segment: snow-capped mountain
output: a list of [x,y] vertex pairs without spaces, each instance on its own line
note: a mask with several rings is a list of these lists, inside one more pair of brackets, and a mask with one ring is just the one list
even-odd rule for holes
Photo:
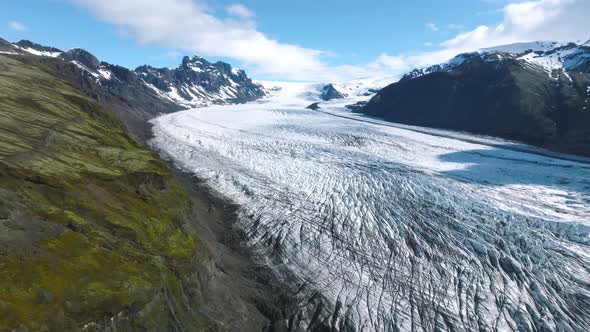
[[322,100],[326,101],[334,99],[341,99],[346,97],[346,96],[335,88],[334,84],[327,84],[321,88],[320,93],[319,95]]
[[487,48],[480,49],[479,52],[498,52],[511,53],[515,54],[522,53],[529,51],[538,52],[546,52],[567,44],[551,41],[536,41],[534,42],[526,42],[495,46]]
[[499,46],[459,55],[444,63],[414,70],[403,76],[401,80],[384,88],[361,111],[369,115],[382,117],[388,120],[407,124],[459,130],[511,139],[567,152],[590,155],[590,45],[578,43],[535,42]]
[[212,103],[240,103],[254,100],[264,96],[265,92],[261,85],[253,83],[243,70],[232,68],[229,64],[222,62],[211,63],[197,55],[192,57],[184,57],[179,67],[175,68],[156,68],[146,65],[138,67],[135,71],[151,89],[163,97],[183,106],[191,107],[202,106]]
[[145,65],[134,70],[102,61],[86,50],[77,48],[65,51],[23,40],[13,44],[0,38],[0,55],[19,56],[21,60],[34,65],[41,64],[55,76],[68,83],[92,98],[107,106],[109,110],[125,122],[130,130],[140,139],[146,140],[151,137],[151,126],[147,121],[159,115],[184,109],[216,104],[240,103],[255,100],[265,95],[266,91],[261,85],[252,82],[243,70],[236,69],[223,62],[210,63],[200,57],[184,58],[180,66],[174,69],[164,68],[155,68]]
[[255,100],[265,95],[265,91],[263,87],[252,82],[245,72],[226,63],[222,62],[211,63],[199,56],[184,57],[179,67],[173,69],[169,68],[155,68],[145,64],[133,70],[101,61],[89,52],[80,48],[75,48],[65,52],[56,48],[40,45],[27,40],[22,40],[13,44],[0,40],[0,52],[11,54],[30,54],[43,57],[56,58],[72,63],[80,69],[83,74],[98,84],[106,87],[115,93],[130,88],[121,86],[132,84],[135,90],[148,90],[155,96],[180,108],[200,107],[212,104],[239,103]]
[[41,56],[56,57],[63,53],[63,51],[59,49],[52,47],[45,46],[32,42],[28,40],[21,40],[13,45],[28,53]]
[[287,82],[265,81],[257,81],[258,84],[262,85],[269,96],[281,96],[281,98],[290,98],[295,95],[301,100],[305,100],[309,102],[317,102],[322,101],[324,102],[341,100],[348,103],[358,101],[358,99],[367,99],[376,93],[382,88],[394,81],[392,77],[379,77],[375,78],[365,78],[352,80],[343,82],[321,83]]
[[111,72],[108,68],[110,66],[108,63],[100,62],[95,56],[83,49],[79,48],[75,48],[66,52],[61,53],[58,57],[75,65],[81,69],[84,72],[97,79],[98,82],[105,80],[110,80],[114,78]]
[[18,54],[22,53],[22,51],[11,43],[1,38],[0,39],[0,54]]
[[504,60],[515,60],[524,65],[535,66],[539,67],[546,71],[552,78],[556,79],[560,72],[566,75],[570,72],[576,70],[590,61],[590,40],[583,44],[569,43],[545,42],[541,42],[519,43],[486,48],[470,53],[460,54],[447,62],[423,68],[415,69],[406,75],[401,79],[410,79],[425,75],[433,72],[450,71],[472,58],[478,57],[487,62],[500,62]]
[[324,98],[329,96],[329,93],[342,96],[342,98],[347,98],[364,97],[372,95],[378,92],[382,88],[394,81],[394,79],[390,77],[377,77],[375,78],[365,78],[342,82],[328,84],[322,87],[322,92],[319,97],[324,100],[334,99],[336,98]]

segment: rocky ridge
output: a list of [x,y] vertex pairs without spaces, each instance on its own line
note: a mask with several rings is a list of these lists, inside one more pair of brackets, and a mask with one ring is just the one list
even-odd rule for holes
[[130,90],[120,86],[129,84],[133,90],[151,90],[149,94],[165,103],[175,104],[176,109],[182,109],[205,106],[210,104],[239,103],[255,100],[265,95],[265,90],[259,85],[254,83],[243,70],[233,68],[228,64],[220,61],[212,63],[198,56],[184,57],[179,67],[173,69],[169,68],[155,68],[146,64],[133,70],[101,61],[88,51],[80,48],[75,48],[64,52],[56,48],[40,45],[27,40],[22,40],[13,44],[6,42],[2,44],[7,52],[22,54],[31,54],[44,57],[57,58],[74,64],[82,70],[84,75],[92,79],[97,83],[106,87],[113,93],[122,97],[127,96],[119,91]]
[[590,155],[590,133],[588,125],[590,120],[590,48],[585,44],[536,42],[501,46],[459,55],[445,63],[411,71],[399,81],[384,88],[359,112],[405,124],[457,130],[499,137],[575,154]]

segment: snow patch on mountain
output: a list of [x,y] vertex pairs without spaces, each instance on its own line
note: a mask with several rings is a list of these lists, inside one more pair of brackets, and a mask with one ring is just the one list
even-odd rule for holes
[[162,97],[186,108],[207,106],[212,104],[231,103],[237,103],[251,101],[261,97],[265,94],[263,87],[251,81],[243,70],[232,68],[229,64],[221,62],[211,63],[200,57],[195,56],[191,57],[184,57],[180,66],[176,68],[156,68],[149,66],[141,66],[134,70],[148,86]]
[[573,71],[590,59],[590,49],[584,44],[580,45],[573,43],[563,43],[543,41],[538,42],[518,43],[514,44],[504,45],[481,49],[475,52],[461,54],[444,63],[422,68],[418,68],[406,74],[402,79],[411,79],[437,72],[447,72],[463,64],[466,60],[476,56],[487,62],[494,62],[512,59],[522,61],[523,65],[535,66],[543,70],[553,79],[558,80],[560,73],[571,80],[569,72]]
[[20,48],[24,51],[31,54],[39,56],[53,57],[57,57],[63,53],[61,52],[57,52],[41,51],[31,48]]
[[184,108],[200,107],[215,104],[248,102],[264,96],[265,92],[261,85],[254,84],[243,70],[234,68],[223,62],[212,63],[198,56],[184,57],[180,66],[176,68],[156,68],[145,65],[131,71],[125,68],[99,61],[95,56],[83,49],[77,48],[64,52],[58,49],[37,44],[27,40],[22,40],[14,44],[4,42],[2,51],[8,54],[16,54],[21,51],[38,56],[59,58],[75,65],[98,84],[112,86],[118,84],[132,84],[146,87],[155,92],[157,96]]
[[531,42],[516,43],[504,45],[495,46],[493,47],[480,49],[479,52],[484,53],[494,52],[511,53],[516,54],[525,52],[531,50],[534,52],[546,52],[556,48],[557,47],[565,45],[566,44],[556,42],[548,41],[537,41]]
[[21,40],[11,45],[25,52],[35,55],[39,56],[52,57],[57,57],[63,53],[62,51],[56,48],[42,45],[32,42],[28,40]]
[[431,73],[448,71],[460,65],[468,58],[478,54],[474,52],[472,53],[467,53],[458,55],[451,59],[443,63],[427,67],[417,68],[406,74],[401,79],[411,79],[423,76]]
[[281,103],[295,107],[305,107],[311,102],[319,100],[319,88],[323,84],[303,82],[293,82],[271,81],[258,80],[254,81],[264,87],[267,95],[265,98],[259,100],[259,103],[271,104],[280,102]]
[[75,65],[79,68],[83,70],[85,72],[96,78],[99,78],[101,75],[97,72],[89,68],[85,65],[78,61],[74,60],[73,60],[69,62]]
[[258,81],[265,89],[268,95],[274,98],[278,98],[281,100],[289,100],[296,101],[301,104],[309,103],[322,100],[322,93],[325,88],[330,86],[338,92],[344,98],[335,99],[329,102],[330,104],[352,103],[361,100],[367,100],[382,88],[396,81],[390,77],[376,77],[374,78],[362,78],[344,82],[326,83],[292,82],[266,81]]
[[384,87],[396,81],[391,77],[376,77],[374,78],[365,78],[359,79],[343,82],[338,83],[333,83],[333,87],[344,95],[349,98],[353,97],[368,96],[374,94]]

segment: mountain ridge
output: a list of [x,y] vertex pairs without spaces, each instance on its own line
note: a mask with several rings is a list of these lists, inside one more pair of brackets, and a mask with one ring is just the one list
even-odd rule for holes
[[[395,122],[413,125],[458,130],[510,139],[567,153],[590,155],[590,111],[590,60],[590,47],[573,43],[540,43],[507,45],[458,55],[447,62],[424,68],[415,69],[405,75],[397,82],[382,89],[360,112]],[[513,49],[515,53],[506,52]]]
[[[152,90],[155,95],[166,103],[171,103],[182,109],[205,106],[213,104],[234,103],[248,102],[263,97],[266,93],[263,87],[253,82],[242,69],[233,68],[230,64],[220,61],[212,63],[196,55],[191,57],[185,56],[177,68],[156,68],[149,65],[144,65],[131,69],[101,61],[91,53],[81,48],[75,48],[65,51],[52,47],[42,45],[26,40],[21,40],[15,43],[3,42],[0,46],[0,51],[16,54],[30,54],[43,57],[57,58],[74,64],[98,83],[110,87],[132,81],[137,85],[143,85]],[[136,74],[137,78],[129,78]]]
[[249,78],[243,70],[234,68],[230,65],[220,61],[212,63],[199,56],[185,56],[177,68],[157,68],[147,65],[139,66],[134,70],[152,89],[165,98],[182,106],[204,106],[210,103],[240,103],[255,100],[265,95],[264,89]]
[[[213,197],[191,177],[173,169],[158,154],[136,140],[128,129],[137,129],[157,113],[151,107],[159,107],[162,112],[173,112],[175,104],[166,105],[159,99],[149,100],[145,86],[99,84],[96,79],[77,64],[55,57],[32,55],[0,40],[0,46],[15,52],[0,55],[0,99],[4,116],[0,117],[0,240],[1,270],[0,331],[70,331],[81,330],[104,331],[116,330],[125,331],[232,330],[259,331],[272,324],[286,325],[285,311],[279,313],[278,304],[287,311],[292,305],[286,290],[279,289],[270,273],[252,263],[244,248],[238,251],[239,235],[229,225],[235,212],[229,202]],[[138,77],[126,68],[113,66],[109,68],[118,78],[102,82],[133,81]]]

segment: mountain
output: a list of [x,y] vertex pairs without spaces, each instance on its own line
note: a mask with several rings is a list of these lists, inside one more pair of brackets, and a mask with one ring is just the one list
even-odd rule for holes
[[416,69],[403,76],[401,80],[382,89],[360,112],[400,123],[457,130],[500,137],[575,154],[590,155],[590,47],[573,43],[562,44],[547,42],[537,42],[501,46],[459,55],[445,63],[421,69]]
[[334,99],[340,99],[345,98],[345,95],[338,91],[334,86],[334,84],[328,84],[323,87],[322,88],[320,92],[320,99],[327,101]]
[[101,73],[99,70],[105,68],[100,68],[101,62],[93,55],[87,51],[78,47],[63,53],[58,56],[62,60],[73,63],[79,67],[83,70],[91,74],[96,77],[101,77],[107,80],[110,79],[110,75]]
[[308,83],[300,82],[262,81],[255,82],[262,86],[267,96],[272,99],[293,99],[295,96],[297,100],[306,99],[311,102],[316,102],[320,100],[326,102],[333,100],[337,103],[344,99],[344,102],[353,102],[356,100],[366,100],[392,81],[392,77],[378,77],[376,78],[364,78],[341,82]]
[[160,114],[174,112],[184,108],[163,98],[152,90],[133,72],[125,68],[98,61],[92,54],[80,49],[75,49],[63,53],[56,57],[25,55],[19,56],[19,60],[30,65],[42,67],[56,77],[68,83],[73,87],[107,107],[111,112],[124,121],[133,134],[141,140],[147,140],[151,134],[150,126],[147,121]]
[[[0,231],[0,331],[204,331],[259,331],[276,321],[286,321],[279,305],[290,305],[288,293],[268,284],[279,284],[266,272],[252,264],[244,254],[233,249],[233,241],[238,242],[238,235],[224,225],[234,213],[227,204],[207,195],[191,178],[174,170],[155,153],[136,140],[128,129],[138,123],[119,120],[117,116],[130,116],[139,121],[141,114],[150,115],[149,102],[147,93],[151,91],[134,71],[101,62],[87,52],[79,49],[65,52],[56,57],[32,55],[9,43],[0,43],[9,54],[0,54]],[[158,98],[153,106],[164,106]]]
[[229,64],[221,62],[211,63],[196,56],[191,58],[185,57],[179,67],[174,69],[164,68],[155,68],[145,65],[133,70],[101,61],[88,51],[78,48],[65,51],[23,40],[13,44],[0,39],[0,53],[16,55],[22,55],[21,61],[34,65],[42,65],[53,74],[104,105],[128,125],[133,134],[142,140],[148,139],[151,135],[149,120],[161,114],[173,112],[183,109],[214,104],[247,102],[260,98],[267,93],[261,85],[252,82],[243,70],[232,68]]
[[255,100],[265,95],[263,87],[254,83],[243,70],[232,68],[229,64],[222,62],[211,63],[197,56],[190,57],[184,57],[180,66],[174,69],[166,68],[156,68],[146,65],[141,66],[132,71],[125,68],[100,61],[90,53],[82,49],[75,49],[59,54],[59,58],[75,64],[101,84],[113,89],[118,86],[127,84],[140,85],[144,88],[150,89],[152,94],[165,101],[176,105],[180,108],[187,108],[226,103],[240,103]]
[[[342,96],[342,98],[349,98],[366,97],[374,94],[387,85],[393,80],[389,77],[378,77],[376,78],[367,78],[357,79],[345,82],[331,83],[323,86],[320,95],[320,99],[327,100],[322,96]],[[332,100],[337,98],[328,98]]]
[[0,39],[0,54],[21,54],[22,50],[16,46],[9,42],[1,38]]
[[[82,325],[106,328],[105,322],[127,320],[127,329],[173,329],[181,315],[187,326],[199,326],[199,316],[187,309],[188,299],[175,292],[164,293],[159,290],[199,287],[198,283],[179,276],[196,273],[196,268],[190,268],[199,249],[186,217],[190,202],[187,193],[176,181],[172,170],[153,153],[146,150],[128,134],[124,124],[100,105],[49,74],[43,67],[34,66],[0,55],[0,99],[2,103],[0,165],[0,252],[1,260],[0,287],[2,294],[0,309],[0,330],[63,331],[80,329]],[[170,303],[176,303],[174,314],[169,311]],[[195,292],[189,290],[188,296],[194,299]],[[159,317],[157,322],[152,321],[151,315]]]
[[35,55],[44,56],[56,57],[63,53],[61,50],[53,47],[44,46],[36,43],[34,43],[28,40],[22,40],[14,44],[14,45],[24,51]]
[[211,63],[200,57],[195,56],[191,57],[184,57],[179,67],[175,68],[156,68],[146,65],[138,67],[134,70],[146,83],[152,89],[161,96],[179,105],[190,107],[203,106],[212,103],[241,103],[255,100],[265,95],[263,87],[252,82],[243,70],[232,68],[229,64],[222,62]]

